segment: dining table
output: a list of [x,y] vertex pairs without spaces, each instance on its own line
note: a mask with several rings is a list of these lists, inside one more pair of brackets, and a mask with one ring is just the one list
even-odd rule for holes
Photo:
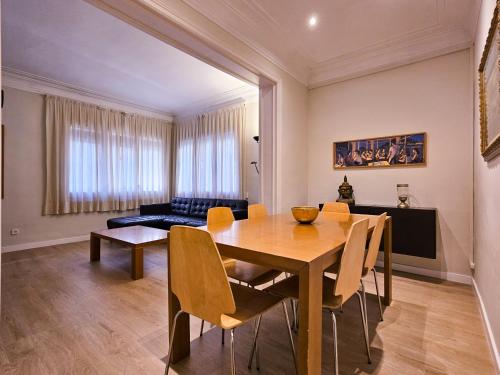
[[[322,286],[324,270],[338,260],[344,247],[349,231],[353,223],[365,219],[369,219],[369,237],[375,227],[377,216],[371,215],[320,212],[316,220],[311,224],[301,224],[295,221],[291,213],[285,213],[200,227],[211,233],[221,255],[227,257],[277,269],[299,276],[299,283],[297,368],[299,374],[321,374],[322,316]],[[390,306],[392,298],[392,217],[387,217],[385,222],[382,245],[384,260],[384,287],[383,304]],[[176,363],[190,355],[189,314],[183,314],[178,319],[172,350],[172,363]],[[180,309],[179,301],[170,289],[170,274],[168,271],[168,295],[169,327],[172,327],[174,317]]]

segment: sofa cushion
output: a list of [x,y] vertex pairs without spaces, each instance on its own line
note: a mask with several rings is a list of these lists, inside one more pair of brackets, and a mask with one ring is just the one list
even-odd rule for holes
[[230,207],[234,212],[234,210],[243,209],[247,209],[248,207],[248,201],[246,200],[226,199],[217,199],[216,206],[219,207]]
[[181,215],[188,215],[190,211],[191,204],[192,198],[184,198],[176,197],[171,200],[170,205],[171,212],[172,214]]
[[162,203],[158,204],[154,204],[140,205],[140,215],[166,215],[170,213],[170,204],[168,203]]
[[166,215],[162,220],[162,222],[167,229],[169,229],[173,225],[188,225],[189,220],[190,221],[194,219],[188,216],[178,215]]
[[201,198],[193,198],[191,204],[189,215],[190,216],[197,218],[205,218],[206,220],[208,209],[209,209],[216,206],[217,199]]
[[135,216],[120,217],[109,219],[107,221],[107,225],[108,229],[124,227],[138,225],[157,227],[161,224],[161,221],[167,216],[163,215],[137,215]]
[[203,226],[207,225],[207,220],[203,218],[192,218],[184,225],[195,227]]

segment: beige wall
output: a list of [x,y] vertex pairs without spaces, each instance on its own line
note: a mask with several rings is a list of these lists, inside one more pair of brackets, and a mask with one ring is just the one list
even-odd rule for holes
[[[111,217],[133,214],[134,210],[121,213],[98,213],[52,216],[41,216],[44,196],[45,161],[44,156],[44,101],[42,95],[4,87],[5,95],[5,103],[3,113],[3,123],[5,127],[6,140],[5,145],[5,198],[2,203],[2,248],[14,245],[45,241],[87,235],[93,230],[106,227],[106,220]],[[9,233],[12,228],[20,228],[20,234],[13,236]]]
[[500,156],[487,164],[480,154],[480,134],[477,87],[477,71],[482,54],[496,1],[492,0],[484,0],[482,4],[476,38],[474,53],[474,75],[473,82],[475,89],[474,143],[474,257],[475,265],[474,278],[478,289],[480,293],[490,322],[492,334],[496,343],[497,351],[497,364],[500,365],[500,359],[498,355],[498,345],[500,345],[500,253],[500,237],[499,233],[500,223]]
[[[398,263],[470,276],[469,257],[472,247],[472,113],[469,51],[463,51],[418,63],[312,90],[309,96],[308,120],[309,134],[309,178],[308,204],[315,205],[326,200],[335,200],[338,196],[337,190],[345,173],[354,189],[356,203],[395,205],[397,201],[396,183],[410,183],[411,205],[438,208],[438,260],[395,255],[394,260]],[[410,133],[426,131],[428,135],[428,166],[423,168],[404,168],[334,171],[332,165],[332,141]]]

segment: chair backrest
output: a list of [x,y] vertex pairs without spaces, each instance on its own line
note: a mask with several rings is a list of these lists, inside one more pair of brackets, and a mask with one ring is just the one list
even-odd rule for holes
[[268,212],[266,207],[262,204],[252,204],[248,206],[248,218],[251,219],[255,218],[264,217],[268,215]]
[[234,299],[221,258],[216,245],[210,233],[197,228],[184,226],[172,226],[169,234],[170,248],[169,254],[170,262],[171,287],[173,292],[178,298],[183,311],[220,326],[221,315],[234,313],[236,309]]
[[227,207],[215,207],[208,209],[207,216],[207,225],[211,225],[221,223],[231,223],[235,221],[231,208]]
[[350,213],[349,205],[347,203],[341,202],[325,202],[323,206],[322,211],[327,212],[346,213]]
[[334,289],[334,296],[342,296],[342,301],[347,301],[359,289],[365,253],[365,249],[367,237],[369,219],[364,219],[355,223],[351,226],[341,258]]
[[369,245],[364,264],[364,266],[369,272],[375,266],[377,259],[384,227],[385,221],[388,213],[384,213],[378,216],[376,225],[374,229],[370,240]]

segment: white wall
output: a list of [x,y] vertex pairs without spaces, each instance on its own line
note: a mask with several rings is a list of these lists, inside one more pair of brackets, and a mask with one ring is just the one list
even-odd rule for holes
[[[421,258],[394,255],[394,261],[398,263],[465,275],[469,275],[469,257],[472,247],[472,115],[472,102],[470,76],[470,51],[463,51],[316,89],[310,91],[308,112],[309,186],[308,200],[311,205],[338,198],[337,190],[345,173],[355,192],[356,203],[393,205],[397,204],[396,183],[410,183],[411,205],[425,207],[436,207],[438,211],[438,260],[428,260]],[[410,133],[427,131],[428,139],[427,167],[334,171],[332,142],[344,140]]]
[[260,202],[260,179],[254,166],[250,164],[253,161],[257,161],[260,169],[259,154],[259,144],[252,138],[259,135],[259,104],[257,99],[246,102],[246,127],[245,131],[246,151],[246,158],[245,162],[246,174],[246,196],[250,204]]
[[[2,302],[1,295],[1,283],[2,277],[1,279],[2,262],[1,257],[2,259],[1,251],[0,249],[0,313],[1,311],[1,306]],[[0,29],[0,66],[2,61],[1,50],[1,27]],[[3,124],[2,120],[3,110],[0,110],[0,124]],[[0,246],[1,248],[2,238],[2,234],[0,230]],[[0,214],[2,211],[2,203],[0,199]],[[2,78],[0,74],[0,87],[2,87]],[[3,175],[2,177],[0,174],[0,186],[2,183]],[[1,150],[2,152],[2,146],[0,143],[0,155],[2,155]],[[0,226],[2,225],[2,221],[0,216]],[[0,20],[1,18],[1,8],[0,10]]]
[[[89,235],[90,231],[106,227],[106,219],[113,217],[134,214],[134,211],[107,213],[98,213],[42,216],[45,184],[45,150],[44,99],[42,95],[4,87],[5,97],[3,116],[3,123],[5,127],[5,198],[2,203],[2,248],[15,249],[17,245],[54,240],[85,235]],[[19,235],[11,236],[9,231],[13,228],[21,229]]]
[[[179,48],[255,84],[254,78],[266,77],[278,83],[277,124],[276,134],[278,138],[276,175],[278,211],[288,211],[292,205],[304,204],[307,200],[307,141],[307,87],[288,73],[235,37],[182,1],[176,0],[161,0],[154,2],[144,2],[136,0],[87,0],[87,1],[130,21]],[[162,16],[161,20],[156,19],[157,15]]]
[[474,257],[475,265],[474,278],[489,320],[491,337],[496,343],[496,356],[497,364],[500,368],[500,358],[498,354],[498,346],[500,342],[500,237],[499,233],[500,223],[500,156],[487,164],[480,154],[480,132],[478,102],[477,72],[491,21],[496,0],[483,0],[478,24],[474,52],[474,75],[473,82],[475,90],[474,143]]

